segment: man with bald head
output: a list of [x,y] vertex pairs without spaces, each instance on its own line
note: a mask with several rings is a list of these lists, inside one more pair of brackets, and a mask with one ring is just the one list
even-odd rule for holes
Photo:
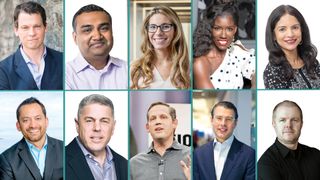
[[285,101],[278,103],[273,110],[272,125],[276,133],[277,137],[274,144],[267,149],[258,161],[258,176],[259,180],[298,180],[307,180],[320,179],[320,151],[314,148],[301,144],[298,142],[303,124],[303,114],[301,109],[298,104],[292,101],[286,100]]

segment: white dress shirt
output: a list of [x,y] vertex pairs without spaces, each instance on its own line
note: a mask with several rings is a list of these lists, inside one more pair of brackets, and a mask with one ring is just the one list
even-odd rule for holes
[[216,140],[218,139],[215,138],[213,143],[214,149],[214,161],[216,176],[217,180],[220,180],[224,165],[227,158],[227,156],[233,141],[234,140],[234,136],[232,134],[228,139],[221,143]]

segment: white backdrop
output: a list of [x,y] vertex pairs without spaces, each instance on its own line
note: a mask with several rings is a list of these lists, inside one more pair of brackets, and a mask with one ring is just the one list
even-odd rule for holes
[[105,9],[110,14],[112,18],[112,22],[114,41],[113,47],[110,53],[111,56],[117,57],[123,60],[127,61],[127,46],[128,42],[127,29],[128,25],[127,16],[127,0],[86,0],[78,1],[66,0],[65,3],[65,62],[71,61],[77,56],[79,52],[78,48],[74,42],[72,35],[73,30],[72,27],[72,20],[75,13],[82,7],[89,4],[94,4],[99,6]]
[[93,94],[100,94],[105,96],[109,98],[113,103],[116,123],[114,133],[108,145],[114,150],[118,153],[122,155],[123,157],[128,158],[128,91],[66,91],[65,94],[65,145],[67,145],[78,135],[76,131],[75,124],[74,120],[77,115],[77,112],[80,101],[86,96]]
[[276,137],[275,132],[272,126],[272,111],[276,104],[285,100],[290,100],[295,102],[299,105],[302,110],[303,114],[303,121],[304,121],[299,142],[308,146],[315,147],[320,150],[320,143],[319,139],[320,133],[319,129],[320,125],[319,114],[319,107],[317,104],[320,100],[320,92],[312,90],[301,90],[297,91],[279,90],[278,91],[272,90],[266,91],[258,91],[257,102],[257,114],[258,120],[257,124],[258,130],[257,142],[258,146],[257,158],[258,160],[263,153],[270,146],[274,143]]
[[320,50],[320,34],[318,33],[320,30],[319,20],[316,17],[317,12],[319,11],[319,7],[315,5],[315,1],[309,0],[279,0],[275,1],[275,0],[271,1],[265,0],[264,1],[260,0],[261,1],[257,1],[257,49],[258,47],[257,54],[257,81],[259,89],[264,89],[263,76],[263,72],[268,62],[268,56],[269,54],[266,48],[265,43],[265,31],[268,17],[275,8],[280,5],[284,4],[291,5],[298,9],[304,17],[308,25],[310,32],[311,40],[314,45]]

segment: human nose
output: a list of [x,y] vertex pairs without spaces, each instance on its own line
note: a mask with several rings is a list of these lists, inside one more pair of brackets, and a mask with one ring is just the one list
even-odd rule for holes
[[285,120],[285,127],[287,128],[291,128],[292,124],[291,120],[287,120],[286,122]]
[[31,119],[29,125],[29,127],[34,128],[36,125],[36,120],[35,119]]
[[99,121],[95,121],[94,123],[93,130],[96,131],[100,131],[101,129],[101,125]]
[[223,29],[221,33],[221,37],[224,38],[226,37],[227,33],[225,29]]
[[102,36],[100,31],[97,29],[95,30],[93,30],[93,34],[92,35],[93,39],[97,39],[97,40],[101,39],[101,35]]
[[29,37],[30,36],[34,36],[35,34],[35,29],[34,28],[30,28],[28,32]]

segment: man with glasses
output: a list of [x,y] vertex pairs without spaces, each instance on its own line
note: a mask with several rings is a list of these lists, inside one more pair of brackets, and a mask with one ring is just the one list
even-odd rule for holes
[[102,8],[96,5],[90,4],[79,9],[74,16],[72,24],[73,28],[73,37],[74,41],[79,48],[80,53],[74,60],[67,63],[66,68],[66,89],[126,89],[128,85],[127,74],[127,63],[124,61],[109,55],[110,52],[113,46],[112,19],[110,14]]
[[255,150],[234,138],[233,132],[237,124],[238,116],[237,108],[230,102],[226,101],[222,101],[213,106],[211,113],[211,122],[215,136],[214,140],[196,149],[195,148],[193,159],[194,168],[193,179],[196,180],[244,180],[255,180]]

